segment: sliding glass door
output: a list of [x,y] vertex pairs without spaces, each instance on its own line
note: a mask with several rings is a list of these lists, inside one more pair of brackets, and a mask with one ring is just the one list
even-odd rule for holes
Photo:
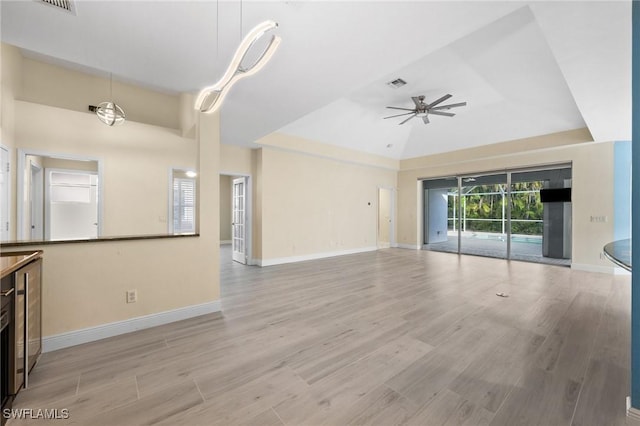
[[507,174],[501,174],[461,177],[461,226],[460,253],[502,258],[507,258],[508,224],[507,210],[508,206],[508,197]]
[[459,186],[458,177],[448,177],[423,182],[424,219],[423,234],[423,241],[425,248],[431,250],[458,253],[458,235],[460,210],[459,205],[459,196],[458,192]]
[[543,256],[542,246],[544,222],[543,218],[544,212],[544,207],[540,199],[540,191],[544,186],[544,173],[538,171],[534,172],[512,173],[511,192],[511,258],[516,260],[535,261]]
[[545,168],[536,168],[423,180],[424,196],[424,217],[423,248],[429,250],[565,265],[570,265],[571,251],[571,165],[562,165]]

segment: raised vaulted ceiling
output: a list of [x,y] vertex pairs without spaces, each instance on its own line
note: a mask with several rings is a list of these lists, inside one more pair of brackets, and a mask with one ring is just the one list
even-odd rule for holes
[[[222,142],[249,146],[267,134],[278,131],[316,141],[396,158],[407,158],[588,126],[597,141],[631,139],[631,10],[630,1],[582,2],[464,2],[268,1],[218,2],[76,1],[76,16],[30,1],[2,1],[2,40],[27,50],[92,69],[113,72],[122,79],[173,92],[194,91],[218,79],[240,40],[241,30],[245,32],[263,19],[279,21],[282,46],[263,72],[234,86],[221,111]],[[429,126],[416,119],[400,127],[395,119],[381,120],[390,113],[386,105],[412,107],[410,96],[424,94],[429,101],[447,93],[454,95],[449,102],[468,101],[468,106],[455,110],[456,118],[433,117]],[[409,83],[400,89],[389,88],[385,83],[400,76]]]

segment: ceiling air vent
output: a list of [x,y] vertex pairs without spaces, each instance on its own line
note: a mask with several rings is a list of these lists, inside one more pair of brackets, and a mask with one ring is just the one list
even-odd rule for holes
[[398,78],[394,80],[387,83],[387,85],[393,88],[399,88],[407,84],[408,83],[404,80],[400,78]]
[[76,14],[75,5],[73,0],[35,0],[39,3],[48,5],[54,7],[59,10],[75,15]]

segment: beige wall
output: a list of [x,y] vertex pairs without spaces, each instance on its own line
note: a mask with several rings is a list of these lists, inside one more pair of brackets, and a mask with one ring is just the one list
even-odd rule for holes
[[231,193],[231,187],[232,177],[225,175],[220,175],[220,241],[231,241],[232,208]]
[[63,169],[72,170],[89,171],[98,172],[98,166],[97,162],[93,161],[80,161],[61,159],[56,158],[44,157],[42,160],[42,167],[47,168]]
[[[200,237],[195,237],[91,243],[67,243],[19,248],[23,250],[32,248],[44,250],[43,321],[43,333],[45,337],[99,325],[219,300],[219,179],[218,172],[219,152],[218,115],[203,115],[199,127],[199,137],[201,142],[200,159],[201,171],[199,175],[200,191],[199,197]],[[125,304],[125,292],[131,289],[138,289],[138,303]]]
[[252,176],[254,176],[253,183],[253,195],[252,199],[253,203],[252,214],[253,212],[252,237],[252,256],[254,260],[262,259],[263,255],[263,194],[262,169],[263,171],[262,163],[263,149],[260,148],[252,151]]
[[[45,337],[219,300],[219,118],[217,114],[197,116],[195,128],[188,129],[194,138],[183,138],[177,123],[190,123],[188,112],[179,120],[178,109],[165,95],[149,93],[146,89],[131,88],[132,104],[124,105],[127,95],[121,99],[129,119],[121,126],[111,128],[100,123],[92,114],[85,112],[84,102],[104,100],[93,98],[99,91],[86,88],[90,81],[101,86],[105,82],[90,76],[80,76],[43,65],[29,64],[25,74],[28,86],[24,97],[20,70],[22,59],[16,48],[2,44],[2,143],[12,147],[71,154],[83,154],[103,158],[105,174],[105,209],[127,209],[135,198],[154,204],[161,198],[156,211],[144,213],[154,229],[166,231],[166,222],[158,226],[160,214],[166,217],[170,166],[199,169],[199,237],[82,243],[62,243],[14,248],[3,246],[2,251],[40,249],[44,250],[43,333]],[[125,291],[138,289],[138,303],[125,304]],[[49,84],[65,87],[42,87],[40,82],[33,82],[38,74]],[[164,123],[160,126],[144,123],[159,118]],[[149,118],[136,109],[148,106]],[[57,99],[68,92],[73,92],[68,99]],[[119,228],[118,234],[129,231]],[[139,220],[128,216],[127,221]]]
[[198,147],[195,141],[195,116],[191,94],[171,95],[125,84],[114,83],[114,92],[127,113],[127,121],[119,126],[107,127],[87,111],[87,106],[107,99],[109,83],[108,79],[22,57],[18,49],[2,43],[2,144],[9,146],[12,159],[12,182],[11,239],[17,238],[17,151],[21,149],[34,152],[100,159],[103,165],[102,187],[103,201],[103,236],[124,235],[161,234],[168,232],[169,198],[169,176],[171,168],[197,169]]
[[[256,209],[259,204],[259,195],[261,172],[257,167],[257,154],[260,150],[224,144],[220,144],[220,173],[229,176],[249,176],[249,185],[251,188],[252,216],[250,228],[246,228],[246,232],[251,232],[251,252],[249,261],[252,262],[257,259],[261,259],[260,233],[261,231],[261,211]],[[221,241],[231,240],[231,198],[232,178],[230,178],[228,185],[229,192],[228,199],[228,209],[221,202]],[[228,219],[222,215],[226,214],[227,210],[229,213]],[[222,236],[226,236],[229,238],[223,238]]]
[[196,129],[197,115],[194,107],[195,95],[188,93],[181,93],[179,97],[179,122],[183,137],[192,138],[192,139],[196,137]]
[[0,46],[0,57],[1,61],[0,68],[1,72],[0,113],[0,123],[2,130],[2,144],[9,147],[13,146],[13,123],[15,119],[14,103],[14,99],[21,95],[22,87],[22,57],[18,49],[13,46],[1,43]]
[[224,144],[220,144],[220,173],[231,175],[251,175],[253,166],[252,152],[253,150],[249,148]]
[[[14,148],[15,142],[15,98],[20,95],[22,88],[22,76],[21,72],[22,58],[18,49],[12,46],[0,43],[0,138],[0,143],[9,149],[9,156],[12,168],[10,176],[11,184],[15,186],[16,178],[16,156]],[[16,213],[15,209],[10,209],[10,225],[9,239],[16,239]],[[15,205],[17,201],[16,195],[16,191],[12,190],[10,195],[11,199],[11,204]]]
[[160,234],[168,231],[169,174],[172,167],[183,168],[197,168],[197,142],[193,139],[183,138],[178,131],[126,120],[121,126],[107,127],[91,114],[22,101],[16,101],[15,148],[25,150],[86,157],[101,160],[103,164],[103,236],[120,235]]
[[[425,178],[505,169],[566,162],[571,162],[573,166],[572,210],[573,214],[572,262],[575,267],[595,267],[603,270],[612,266],[609,262],[601,258],[602,246],[613,239],[613,143],[589,143],[590,135],[586,132],[582,132],[582,142],[579,131],[544,136],[540,139],[546,143],[556,139],[558,147],[540,147],[535,138],[483,147],[481,153],[474,149],[447,153],[447,162],[444,158],[425,157],[404,161],[398,176],[398,242],[403,245],[414,246],[421,244],[420,235],[422,235],[421,222],[420,195],[418,179]],[[608,216],[608,223],[590,222],[590,216]],[[568,138],[574,138],[568,143]]]
[[[22,71],[23,89],[19,99],[35,103],[58,107],[79,112],[88,113],[88,105],[97,105],[102,102],[111,100],[110,95],[110,82],[108,77],[101,77],[73,70],[27,58],[22,59]],[[180,107],[180,95],[161,93],[133,85],[119,82],[116,75],[113,82],[113,100],[124,109],[127,120],[175,129],[179,129],[181,124]],[[183,121],[188,125],[186,116]]]
[[[361,164],[356,164],[278,148],[264,147],[261,151],[259,168],[261,169],[259,194],[261,215],[261,257],[264,263],[278,259],[283,259],[300,256],[317,255],[364,249],[375,248],[377,235],[377,204],[379,187],[396,188],[396,170]],[[300,146],[305,146],[302,140]]]

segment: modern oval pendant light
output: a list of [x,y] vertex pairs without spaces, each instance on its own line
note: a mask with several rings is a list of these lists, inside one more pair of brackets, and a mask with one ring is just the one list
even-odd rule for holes
[[206,113],[211,113],[219,108],[231,87],[240,79],[254,74],[261,70],[273,55],[281,41],[280,37],[273,35],[269,43],[262,53],[254,63],[246,67],[242,66],[242,62],[253,45],[259,39],[267,32],[277,28],[278,24],[273,21],[265,21],[252,29],[242,41],[235,53],[233,58],[222,78],[217,83],[201,90],[195,102],[195,109],[199,110]]
[[105,124],[112,126],[116,124],[120,124],[124,122],[126,117],[123,109],[113,101],[113,96],[112,73],[110,73],[110,95],[111,101],[103,102],[99,104],[96,108],[96,114],[99,120]]

